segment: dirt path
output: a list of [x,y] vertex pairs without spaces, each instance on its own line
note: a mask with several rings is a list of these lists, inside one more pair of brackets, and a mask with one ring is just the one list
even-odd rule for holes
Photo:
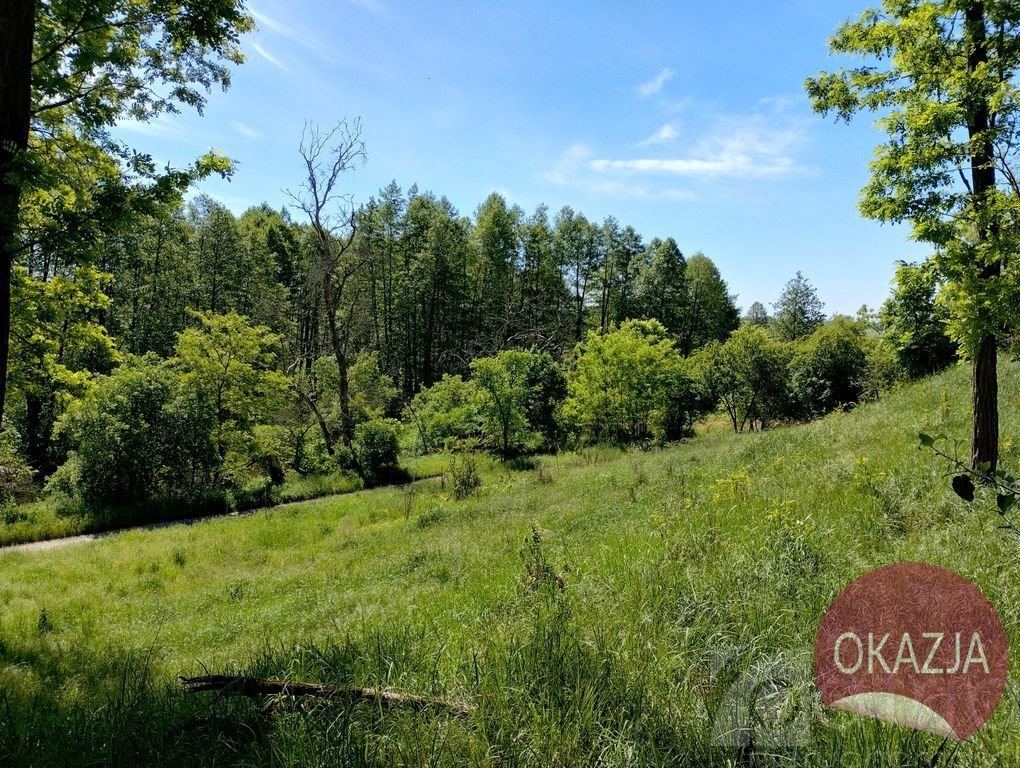
[[[72,545],[86,543],[112,537],[122,533],[133,531],[148,531],[171,527],[189,525],[208,520],[220,519],[226,517],[246,517],[257,513],[281,509],[320,500],[343,497],[370,492],[382,487],[394,487],[392,486],[381,486],[374,488],[322,496],[311,499],[286,502],[274,506],[234,512],[153,523],[67,537],[4,546],[0,547],[0,555],[10,552],[25,552],[46,551]],[[412,480],[408,485],[416,485],[437,479],[439,475]]]

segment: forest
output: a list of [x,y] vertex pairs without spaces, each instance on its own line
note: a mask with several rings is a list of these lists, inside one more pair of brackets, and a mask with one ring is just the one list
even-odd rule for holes
[[10,382],[6,419],[8,519],[20,522],[17,503],[46,493],[63,515],[92,515],[121,525],[156,508],[182,516],[201,510],[270,503],[288,475],[342,475],[368,485],[399,480],[398,454],[487,450],[504,459],[589,444],[679,440],[692,436],[694,423],[719,409],[736,432],[806,419],[863,402],[907,377],[934,372],[955,360],[935,303],[935,283],[920,267],[902,266],[899,287],[881,311],[828,319],[812,284],[798,272],[769,311],[757,301],[742,316],[714,262],[700,252],[686,258],[673,238],[649,240],[611,218],[599,224],[570,209],[525,213],[494,193],[464,217],[443,198],[392,183],[360,207],[342,210],[346,229],[338,232],[265,204],[237,216],[209,197],[173,202],[96,241],[95,257],[86,261],[47,244],[34,244],[13,271]]
[[[903,379],[935,372],[951,363],[967,330],[950,318],[955,282],[934,262],[901,266],[891,298],[878,313],[863,306],[856,317],[828,317],[810,281],[797,271],[779,297],[750,297],[743,312],[709,255],[681,251],[682,236],[649,239],[612,216],[594,222],[572,208],[523,210],[495,192],[466,214],[439,193],[391,184],[359,203],[345,189],[367,158],[362,123],[354,116],[327,127],[308,121],[293,150],[296,172],[285,198],[236,214],[207,195],[188,197],[189,186],[211,175],[230,176],[236,169],[225,155],[211,151],[186,168],[159,168],[151,157],[113,138],[109,129],[122,116],[153,120],[186,104],[201,108],[211,84],[229,85],[229,67],[241,60],[237,42],[253,21],[238,4],[216,3],[197,16],[112,2],[109,8],[39,6],[35,49],[20,107],[31,166],[14,174],[5,248],[10,255],[7,354],[2,355],[5,519],[28,537],[43,535],[56,516],[91,528],[271,504],[288,478],[331,477],[321,488],[404,480],[398,455],[486,450],[506,459],[602,442],[620,444],[687,439],[698,421],[719,412],[737,432],[804,420],[874,398]],[[179,51],[169,60],[157,53],[168,44]]]

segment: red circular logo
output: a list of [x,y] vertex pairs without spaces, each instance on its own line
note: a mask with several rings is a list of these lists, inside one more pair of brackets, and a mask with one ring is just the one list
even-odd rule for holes
[[977,587],[950,570],[925,563],[901,563],[882,567],[861,576],[842,591],[821,622],[816,638],[814,663],[816,682],[826,705],[960,740],[966,739],[978,730],[994,712],[1004,690],[1008,669],[1008,645],[1002,623],[991,603]]

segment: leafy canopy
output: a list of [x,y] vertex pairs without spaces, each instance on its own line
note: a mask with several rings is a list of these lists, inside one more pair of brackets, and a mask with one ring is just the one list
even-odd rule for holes
[[[857,20],[843,24],[829,43],[832,52],[864,58],[863,65],[810,77],[805,86],[816,110],[848,121],[860,111],[875,113],[886,139],[876,150],[869,181],[862,192],[860,211],[867,217],[886,222],[909,222],[916,239],[937,245],[936,265],[949,284],[957,319],[956,338],[972,350],[983,335],[1003,325],[998,308],[1008,304],[1000,294],[1005,286],[988,267],[1003,264],[1017,242],[1020,194],[1017,164],[1020,133],[1020,90],[1015,79],[1020,59],[1020,5],[1011,0],[914,2],[885,0],[880,8],[866,10]],[[978,187],[978,179],[994,174],[995,182],[986,190]]]
[[563,408],[564,421],[573,427],[583,441],[599,441],[630,442],[643,439],[678,438],[691,424],[694,407],[694,386],[686,371],[685,363],[663,324],[656,320],[629,320],[607,335],[592,331],[584,342],[578,345],[576,362],[568,378],[568,397]]

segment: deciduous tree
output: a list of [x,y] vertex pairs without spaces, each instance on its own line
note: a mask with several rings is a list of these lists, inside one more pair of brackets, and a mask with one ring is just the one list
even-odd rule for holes
[[863,215],[884,221],[910,222],[915,238],[937,247],[935,261],[953,301],[954,326],[963,352],[973,360],[973,418],[971,459],[974,468],[993,473],[998,460],[997,336],[1004,324],[996,309],[1012,305],[1000,295],[1009,282],[999,279],[1016,247],[1020,183],[1017,171],[1020,130],[1020,91],[1015,80],[1020,60],[1020,6],[1012,0],[941,0],[921,3],[885,0],[880,8],[865,11],[857,21],[844,23],[830,42],[832,52],[866,58],[864,65],[807,79],[806,88],[818,111],[848,120],[861,111],[877,112],[887,140],[877,148],[870,181],[863,191],[860,207]]
[[320,286],[329,339],[338,372],[338,391],[341,416],[340,435],[345,446],[351,447],[355,425],[351,412],[349,368],[352,362],[351,332],[356,304],[354,293],[354,278],[366,263],[365,253],[351,248],[356,232],[357,212],[350,197],[339,187],[342,176],[365,158],[365,148],[361,136],[361,125],[359,119],[349,123],[345,119],[326,132],[314,125],[307,125],[299,148],[304,167],[304,179],[299,193],[292,193],[291,197],[307,217],[314,235],[316,252],[313,276]]
[[[85,245],[135,207],[181,193],[194,178],[230,167],[225,158],[207,154],[188,169],[158,171],[150,156],[132,150],[110,138],[109,128],[125,116],[144,121],[186,105],[201,109],[205,94],[213,85],[229,85],[229,64],[241,62],[238,36],[253,26],[241,0],[67,0],[60,2],[0,0],[0,420],[6,391],[10,322],[10,285],[12,265],[29,244],[53,247],[51,240],[76,240]],[[73,193],[55,197],[31,194],[62,185]],[[24,216],[25,205],[33,207],[33,216]],[[29,236],[26,219],[36,228]]]

